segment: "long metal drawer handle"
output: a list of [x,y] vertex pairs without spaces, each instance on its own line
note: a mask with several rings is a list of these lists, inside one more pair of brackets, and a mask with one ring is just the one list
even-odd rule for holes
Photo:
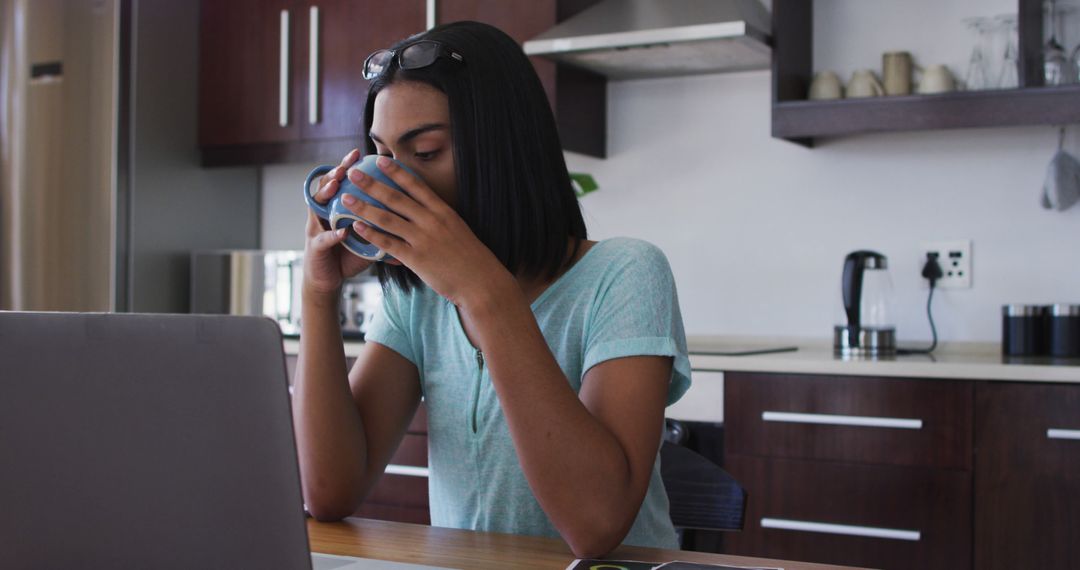
[[282,128],[288,126],[288,83],[289,67],[288,63],[289,55],[289,10],[282,10],[280,14],[280,39],[279,62],[279,124]]
[[762,420],[777,422],[802,423],[867,427],[875,427],[909,429],[922,429],[923,420],[919,419],[897,418],[858,416],[766,411],[762,411]]
[[775,518],[761,518],[761,528],[767,528],[857,536],[882,538],[911,541],[920,541],[922,532],[915,530],[909,530],[862,526],[825,523]]
[[1052,439],[1059,439],[1080,440],[1080,430],[1064,429],[1056,429],[1052,428],[1047,430],[1047,438]]
[[410,466],[406,465],[388,464],[385,470],[385,474],[390,474],[421,477],[429,477],[429,469],[426,467]]
[[319,40],[319,8],[311,5],[309,15],[309,90],[309,124],[314,125],[318,122],[319,88],[318,82]]
[[429,30],[435,27],[437,18],[436,5],[436,0],[426,0],[426,20],[425,24],[427,29]]

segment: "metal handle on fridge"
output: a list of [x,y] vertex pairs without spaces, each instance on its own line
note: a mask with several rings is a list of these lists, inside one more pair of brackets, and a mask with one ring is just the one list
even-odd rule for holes
[[319,41],[319,8],[316,6],[310,6],[309,61],[309,107],[308,105],[309,124],[314,125],[318,123],[319,87],[318,81]]
[[289,51],[289,10],[282,10],[280,14],[280,39],[279,62],[279,124],[282,128],[288,126],[288,111],[289,103],[288,99]]
[[920,419],[857,416],[808,413],[799,413],[768,411],[762,411],[762,421],[797,423],[867,427],[898,428],[903,429],[921,429],[924,422]]

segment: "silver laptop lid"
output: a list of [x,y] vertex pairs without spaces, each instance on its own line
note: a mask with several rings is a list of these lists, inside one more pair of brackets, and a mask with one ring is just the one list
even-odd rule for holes
[[282,343],[278,326],[267,318],[234,316],[40,313],[0,312],[0,561],[2,568],[58,568],[67,567],[184,569],[201,568],[310,568]]

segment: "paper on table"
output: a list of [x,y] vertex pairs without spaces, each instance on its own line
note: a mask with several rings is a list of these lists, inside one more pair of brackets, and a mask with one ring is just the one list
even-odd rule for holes
[[577,559],[568,566],[566,570],[784,570],[777,567],[754,567],[723,565],[678,561],[663,563],[652,563],[636,561],[604,560],[594,559]]

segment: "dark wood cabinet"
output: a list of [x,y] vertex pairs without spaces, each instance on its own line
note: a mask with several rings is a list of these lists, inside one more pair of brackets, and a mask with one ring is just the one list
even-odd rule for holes
[[736,554],[891,569],[950,569],[971,567],[972,465],[972,384],[965,382],[832,376],[738,373],[725,373],[725,467],[749,493],[744,531],[725,536],[725,551]]
[[729,553],[881,568],[1067,569],[1075,567],[1080,548],[1080,385],[931,379],[886,378],[729,372],[725,374],[725,467],[748,491],[745,531],[725,536],[725,550]]
[[[355,516],[377,519],[418,524],[430,524],[427,468],[427,419],[425,406],[421,403],[387,469],[364,502],[356,512]],[[290,384],[296,368],[297,355],[286,355],[286,363]],[[347,366],[351,368],[355,358],[346,358]]]
[[1080,386],[1015,383],[983,383],[976,388],[975,409],[975,567],[981,569],[1043,568],[1050,569],[1076,568],[1080,560]]
[[[361,123],[368,82],[361,77],[362,64],[368,54],[425,29],[428,4],[423,0],[380,2],[373,0],[232,0],[228,2],[202,0],[200,20],[199,138],[204,166],[335,160],[360,144]],[[606,80],[600,76],[559,66],[541,58],[532,58],[557,117],[565,149],[603,157],[606,144]],[[494,0],[439,0],[434,4],[437,23],[468,19],[486,22],[501,28],[520,43],[550,28],[559,20],[591,5],[597,0],[543,0],[535,2],[509,2]]]
[[[298,115],[295,111],[296,86],[290,74],[286,76],[285,91],[281,89],[281,62],[296,41],[295,34],[296,27],[294,0],[235,0],[226,2],[203,0],[200,5],[199,102],[199,143],[204,147],[253,143],[272,143],[294,140],[299,136]],[[286,98],[287,116],[283,126],[279,112],[282,97]],[[280,39],[287,34],[292,41],[282,51]],[[293,62],[288,58],[286,69],[293,70]]]
[[[592,72],[561,65],[541,57],[530,57],[533,65],[543,85],[556,118],[563,149],[597,157],[606,157],[606,78]],[[443,23],[464,20],[480,21],[500,28],[520,44],[549,29],[559,22],[594,4],[598,0],[550,0],[526,2],[508,2],[504,0],[436,0],[437,23]]]
[[971,476],[969,471],[923,467],[906,467],[826,461],[794,460],[736,455],[726,457],[726,469],[747,488],[748,496],[745,531],[724,536],[727,551],[742,554],[766,552],[778,558],[887,569],[955,569],[971,567]]
[[240,0],[225,2],[205,0],[201,1],[200,32],[199,139],[204,165],[256,164],[306,159],[330,160],[358,145],[361,116],[367,85],[360,72],[366,55],[403,37],[424,30],[424,0],[403,0],[391,3],[368,0],[270,0]]

